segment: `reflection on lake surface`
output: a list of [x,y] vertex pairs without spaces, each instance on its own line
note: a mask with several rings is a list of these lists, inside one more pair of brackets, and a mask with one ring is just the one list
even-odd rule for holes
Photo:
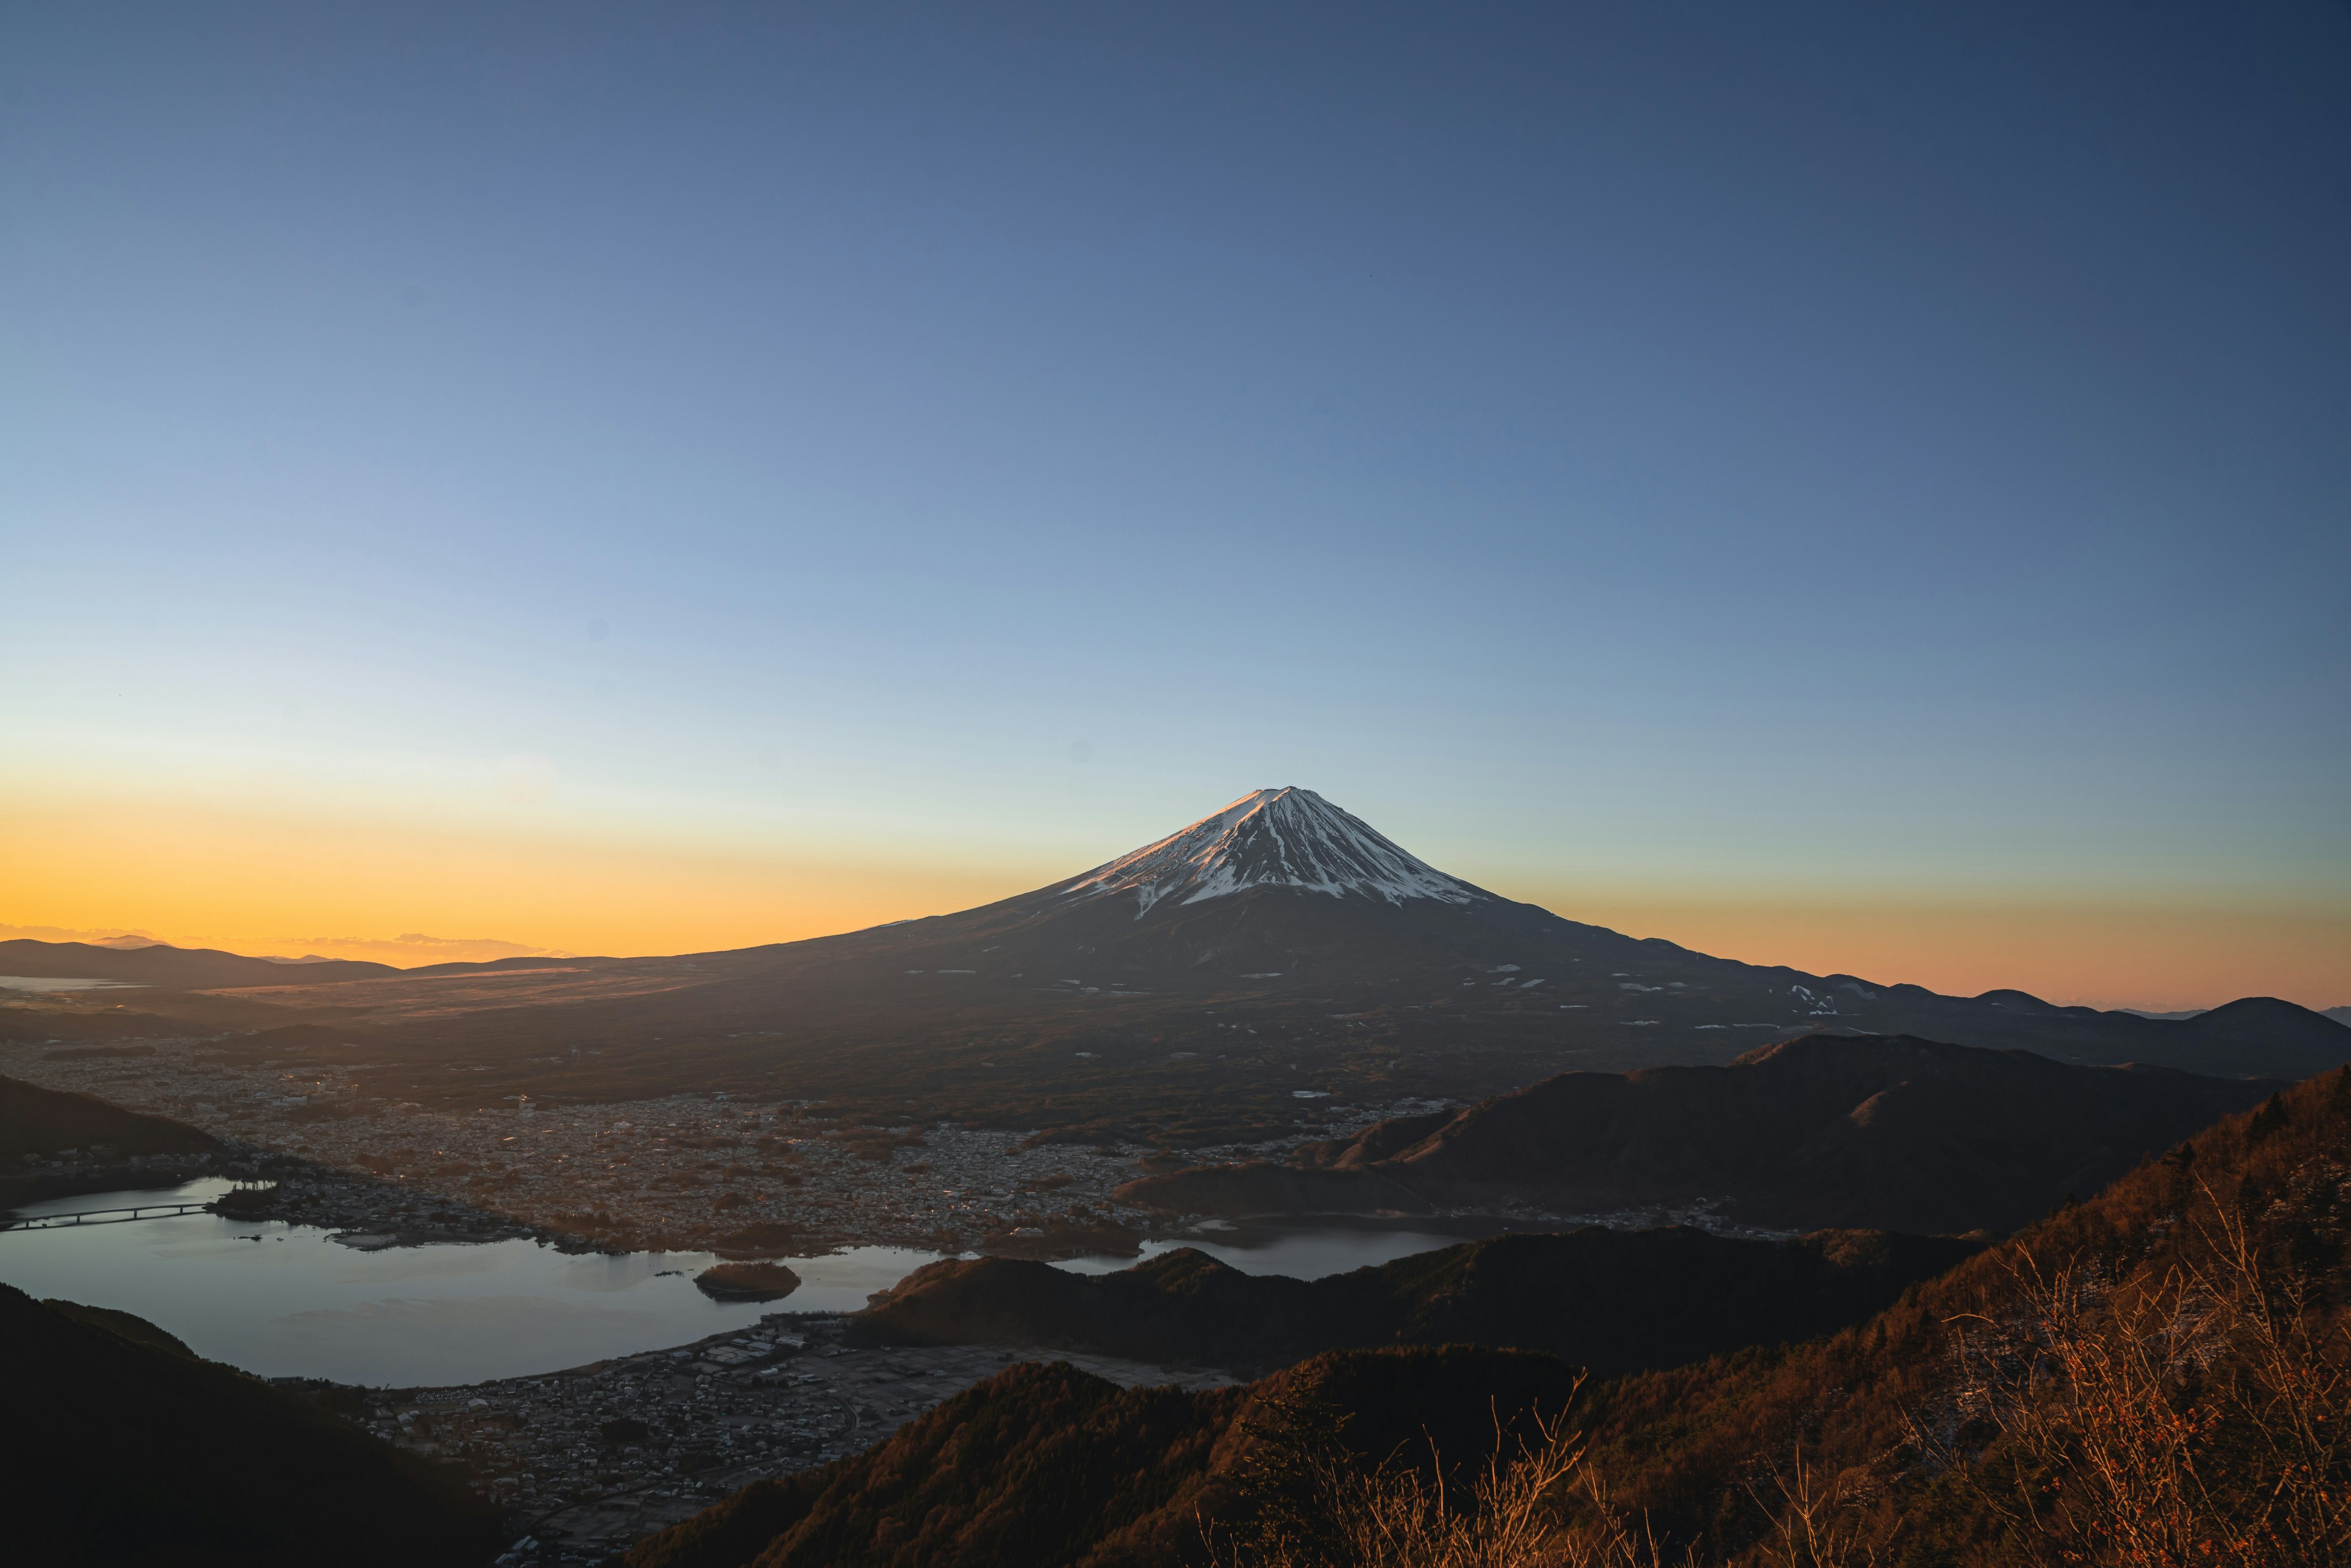
[[1190,1246],[1249,1274],[1289,1274],[1290,1279],[1312,1279],[1379,1266],[1417,1253],[1432,1253],[1442,1246],[1460,1246],[1467,1237],[1445,1237],[1415,1229],[1297,1229],[1248,1241],[1220,1241],[1206,1237],[1190,1237],[1180,1241],[1144,1241],[1142,1258],[1073,1258],[1059,1266],[1081,1274],[1108,1274]]
[[[303,1375],[368,1385],[446,1385],[537,1374],[678,1343],[754,1322],[766,1312],[849,1312],[940,1253],[868,1246],[786,1261],[804,1283],[775,1303],[716,1303],[693,1287],[692,1275],[719,1260],[709,1253],[564,1254],[526,1239],[359,1251],[333,1242],[321,1228],[193,1216],[0,1234],[0,1281],[33,1294],[131,1312],[174,1333],[200,1354],[267,1376]],[[1315,1278],[1458,1243],[1460,1237],[1417,1232],[1327,1228],[1239,1240],[1153,1241],[1143,1247],[1145,1259],[1191,1244],[1247,1272]],[[230,1184],[214,1179],[159,1192],[92,1194],[21,1206],[20,1215],[87,1211],[168,1197],[193,1201],[215,1197]],[[1135,1258],[1091,1257],[1059,1265],[1097,1274],[1133,1266]]]
[[1207,1237],[1145,1242],[1138,1258],[1088,1257],[1064,1261],[1058,1266],[1082,1273],[1107,1273],[1187,1247],[1195,1248],[1243,1272],[1259,1275],[1284,1275],[1308,1280],[1384,1264],[1398,1258],[1462,1244],[1464,1236],[1415,1231],[1343,1228],[1319,1228],[1287,1231],[1240,1241],[1222,1241]]

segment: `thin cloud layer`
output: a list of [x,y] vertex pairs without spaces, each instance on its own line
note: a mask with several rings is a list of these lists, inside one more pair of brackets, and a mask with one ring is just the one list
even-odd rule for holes
[[451,962],[484,962],[510,957],[568,957],[576,956],[567,951],[486,937],[441,937],[411,931],[391,938],[306,936],[282,938],[282,944],[301,956],[367,960],[407,967]]

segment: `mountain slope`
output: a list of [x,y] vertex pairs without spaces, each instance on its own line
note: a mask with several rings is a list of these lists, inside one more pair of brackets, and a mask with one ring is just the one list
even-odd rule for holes
[[203,1564],[209,1568],[305,1568],[328,1562],[357,1567],[486,1563],[493,1553],[495,1521],[460,1488],[305,1401],[230,1368],[173,1353],[152,1327],[122,1314],[57,1310],[0,1284],[0,1341],[9,1347],[11,1418],[0,1424],[0,1500],[10,1562],[57,1565]]
[[1239,1215],[1311,1212],[1413,1212],[1530,1205],[1569,1215],[1707,1202],[1733,1221],[1771,1228],[1856,1226],[1925,1232],[2014,1228],[2069,1195],[2091,1192],[2142,1157],[2259,1100],[2279,1084],[2202,1077],[2163,1070],[2069,1066],[2021,1051],[1989,1051],[1911,1039],[1817,1034],[1759,1049],[1728,1066],[1663,1067],[1625,1074],[1572,1072],[1452,1113],[1380,1124],[1349,1140],[1302,1148],[1290,1164],[1207,1167],[1143,1178],[1121,1189],[1121,1199],[1171,1212]]
[[1423,898],[1454,905],[1493,901],[1495,896],[1437,871],[1311,790],[1289,787],[1256,790],[1179,832],[1097,868],[1057,890],[1065,901],[1134,895],[1137,920],[1164,900],[1191,905],[1254,887],[1276,887],[1345,898],[1376,899],[1395,905]]
[[1398,1452],[1408,1465],[1431,1443],[1467,1463],[1530,1433],[1529,1414],[1555,1415],[1567,1406],[1577,1382],[1573,1370],[1552,1357],[1514,1351],[1453,1346],[1332,1354],[1273,1375],[1250,1387],[1190,1394],[1175,1387],[1124,1389],[1061,1364],[1017,1365],[948,1401],[865,1452],[814,1471],[755,1485],[634,1548],[622,1561],[631,1568],[1165,1568],[1200,1558],[1200,1521],[1235,1511],[1249,1460],[1293,1401],[1307,1399],[1334,1413],[1348,1448],[1371,1459]]
[[[2223,1123],[1930,1283],[1872,1322],[1783,1355],[1729,1358],[1628,1378],[1604,1390],[1593,1427],[1622,1498],[1686,1536],[1707,1534],[1726,1560],[1755,1561],[1771,1525],[1748,1484],[1760,1470],[1787,1476],[1797,1459],[1833,1488],[1853,1560],[1916,1562],[2210,1562],[2300,1565],[2351,1562],[2351,1378],[2346,1375],[2351,1225],[2351,1070],[2307,1082]],[[2144,1556],[2116,1528],[2144,1523],[2170,1533]]]
[[215,1152],[222,1146],[217,1140],[199,1129],[164,1117],[128,1111],[89,1095],[51,1090],[0,1076],[0,1158],[14,1160],[28,1155],[104,1146],[122,1156],[161,1154]]

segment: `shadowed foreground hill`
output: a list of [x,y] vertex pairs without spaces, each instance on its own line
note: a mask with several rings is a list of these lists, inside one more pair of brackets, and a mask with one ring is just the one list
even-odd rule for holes
[[2069,1065],[2021,1051],[1988,1051],[1910,1038],[1817,1034],[1755,1050],[1727,1066],[1667,1066],[1625,1073],[1570,1072],[1461,1110],[1382,1123],[1350,1139],[1307,1146],[1289,1163],[1204,1167],[1140,1179],[1121,1189],[1121,1198],[1169,1212],[1231,1215],[1416,1213],[1531,1203],[1564,1214],[1709,1201],[1732,1219],[1767,1228],[1857,1227],[1927,1233],[2013,1228],[2119,1176],[2145,1154],[2166,1147],[2282,1086],[2274,1082],[2205,1077],[2165,1069]]
[[864,1453],[812,1472],[755,1485],[632,1551],[628,1568],[1004,1568],[1176,1564],[1199,1556],[1199,1520],[1237,1511],[1249,1457],[1291,1402],[1304,1398],[1344,1421],[1343,1442],[1364,1458],[1424,1454],[1432,1438],[1443,1453],[1468,1460],[1530,1432],[1529,1413],[1551,1415],[1568,1407],[1577,1376],[1564,1363],[1539,1354],[1455,1347],[1332,1354],[1241,1388],[1191,1395],[1172,1387],[1124,1389],[1061,1364],[1021,1364],[977,1385]]
[[308,1403],[229,1368],[175,1353],[172,1337],[127,1314],[37,1301],[0,1285],[0,1339],[8,1348],[6,1416],[0,1436],[0,1560],[54,1568],[307,1568],[326,1563],[361,1568],[482,1563],[495,1552],[494,1521],[458,1487]]
[[11,1158],[72,1148],[110,1147],[119,1155],[214,1152],[222,1147],[217,1140],[199,1129],[164,1117],[128,1111],[91,1096],[47,1089],[0,1076],[0,1157]]
[[870,1343],[1007,1343],[1084,1351],[1165,1364],[1184,1362],[1262,1371],[1324,1351],[1398,1343],[1506,1345],[1559,1354],[1604,1375],[1679,1364],[1746,1344],[1802,1341],[1861,1320],[1892,1303],[1908,1285],[1944,1271],[1980,1249],[1973,1240],[1828,1231],[1785,1242],[1727,1239],[1686,1227],[1630,1233],[1591,1228],[1572,1234],[1494,1237],[1315,1281],[1245,1274],[1188,1248],[1115,1273],[1087,1277],[1037,1262],[998,1258],[941,1260],[916,1271],[852,1322],[852,1333]]

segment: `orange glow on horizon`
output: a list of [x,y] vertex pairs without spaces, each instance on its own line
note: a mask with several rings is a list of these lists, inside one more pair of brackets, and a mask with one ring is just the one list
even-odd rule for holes
[[[177,944],[295,956],[298,937],[344,939],[317,952],[411,965],[497,954],[498,946],[611,956],[707,951],[804,938],[975,906],[1071,876],[1083,865],[942,860],[935,846],[841,843],[824,854],[742,853],[479,831],[362,831],[334,821],[181,806],[16,802],[0,816],[0,922],[90,930],[144,928]],[[1492,880],[1487,884],[1572,918],[1727,957],[1965,994],[2011,987],[2062,1003],[2167,1009],[2212,1006],[2242,995],[2274,995],[2318,1009],[2351,1001],[2351,910],[2153,906],[2144,900],[1892,899],[1797,889],[1782,897],[1678,889],[1665,894]],[[480,952],[385,942],[412,932],[435,938],[495,938]]]
[[585,955],[620,956],[705,951],[812,937],[981,904],[1019,890],[976,867],[944,875],[887,858],[724,856],[633,846],[454,833],[368,833],[326,821],[260,819],[197,809],[146,808],[131,813],[68,808],[10,811],[0,847],[10,874],[0,893],[0,922],[81,929],[146,928],[176,944],[281,955],[296,935],[381,940],[403,933],[480,938]]
[[1559,912],[1638,936],[1658,936],[1710,955],[1821,973],[1847,973],[1881,984],[1914,983],[1945,994],[1970,996],[1998,988],[2019,989],[2057,1004],[2168,1010],[2206,1008],[2249,995],[2273,996],[2315,1009],[2351,1004],[2351,911],[2158,906],[2120,899],[2054,905],[2047,901],[1957,899],[1942,904],[1805,893],[1782,900],[1589,896]]

